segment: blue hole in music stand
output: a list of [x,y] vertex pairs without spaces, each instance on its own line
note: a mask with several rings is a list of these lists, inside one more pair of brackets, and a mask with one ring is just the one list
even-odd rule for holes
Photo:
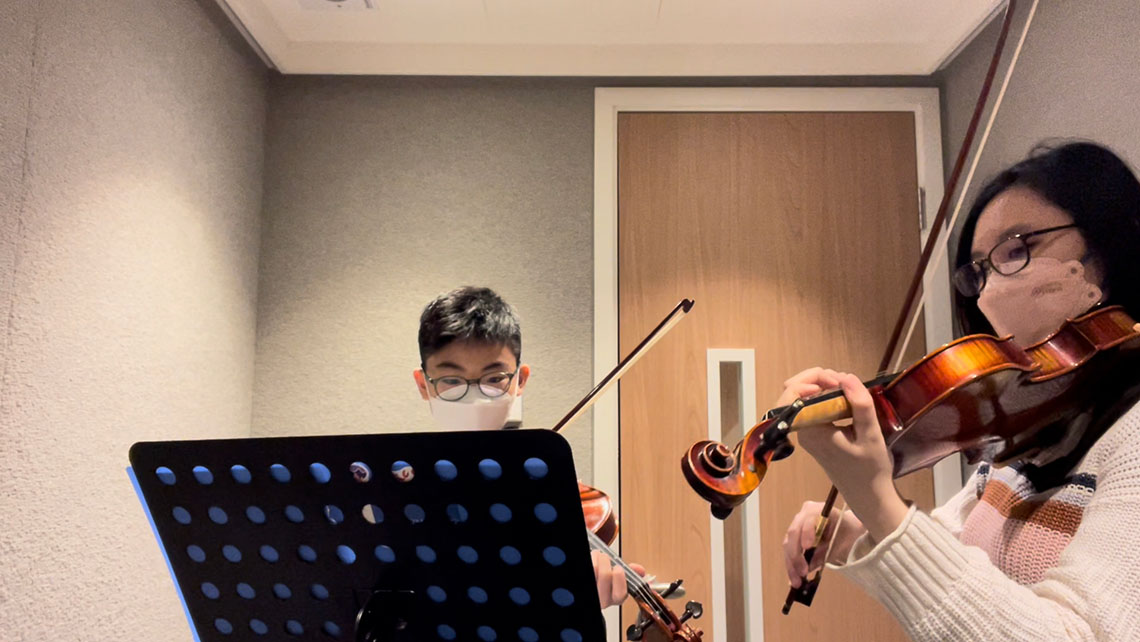
[[496,632],[491,627],[485,626],[479,626],[477,629],[477,634],[482,642],[494,642],[497,638]]
[[288,483],[291,479],[291,474],[287,467],[281,464],[274,464],[270,466],[271,477],[281,483]]
[[302,510],[298,507],[294,505],[287,505],[284,511],[286,518],[291,522],[296,523],[300,523],[304,521],[304,516]]
[[530,601],[530,595],[526,590],[520,587],[516,587],[509,590],[509,598],[516,604],[522,606],[528,604]]
[[276,583],[273,587],[274,596],[282,600],[286,600],[292,598],[292,592],[286,584]]
[[338,558],[346,565],[353,564],[356,560],[356,554],[348,545],[338,545],[336,550]]
[[434,602],[439,603],[443,603],[447,599],[446,592],[440,586],[432,585],[426,589],[427,596]]
[[208,515],[211,521],[217,524],[222,525],[228,523],[228,516],[224,510],[216,506],[211,506],[208,510]]
[[442,624],[437,627],[437,633],[440,638],[444,640],[454,640],[457,638],[457,634],[453,628],[445,624]]
[[510,521],[512,517],[512,513],[509,507],[500,503],[491,504],[490,510],[490,514],[495,521],[501,523],[506,523]]
[[204,551],[201,547],[192,544],[187,547],[187,553],[191,560],[195,562],[201,563],[205,561],[206,555]]
[[518,634],[519,639],[523,642],[539,642],[539,635],[535,630],[529,627],[523,627],[519,629]]
[[447,460],[439,460],[435,462],[434,468],[437,475],[441,480],[446,481],[454,480],[457,476],[458,472],[455,464]]
[[260,555],[266,562],[273,563],[277,562],[279,558],[279,554],[275,548],[269,545],[262,545],[259,550]]
[[435,551],[430,547],[426,545],[418,545],[416,548],[416,555],[423,563],[434,563],[437,558]]
[[232,624],[223,618],[217,618],[214,623],[217,630],[224,635],[228,635],[232,633],[233,629]]
[[163,466],[156,469],[156,475],[161,482],[166,485],[174,485],[176,482],[176,477],[173,471],[167,467]]
[[371,524],[381,524],[384,520],[384,514],[382,509],[378,506],[374,504],[367,504],[362,510],[362,514],[366,521]]
[[344,522],[345,517],[343,512],[339,507],[330,504],[324,507],[324,515],[331,525],[338,525]]
[[198,465],[193,468],[192,471],[195,478],[201,485],[209,485],[213,483],[214,479],[212,472],[204,466]]
[[565,607],[571,606],[574,602],[574,597],[571,592],[563,588],[556,588],[552,593],[552,599],[558,606]]
[[289,634],[296,636],[300,636],[304,634],[304,629],[302,625],[299,621],[291,619],[286,622],[285,629]]
[[252,476],[249,470],[244,466],[239,464],[231,467],[231,475],[237,484],[248,484],[252,481]]
[[466,522],[469,516],[467,509],[461,505],[457,504],[451,504],[446,507],[445,511],[448,518],[452,523],[457,524]]
[[341,631],[340,627],[331,621],[326,621],[323,625],[323,629],[325,633],[331,637],[337,638],[341,636]]
[[513,566],[519,564],[522,558],[519,550],[512,546],[505,546],[500,549],[500,558],[507,564]]
[[534,511],[535,516],[542,522],[546,524],[554,522],[557,517],[557,510],[550,504],[544,502],[536,505]]
[[236,591],[239,596],[247,600],[256,597],[256,592],[250,584],[244,582],[237,584]]
[[395,561],[395,552],[388,546],[384,545],[380,545],[375,548],[374,554],[379,561],[386,563],[391,563]]
[[524,461],[524,469],[530,478],[535,480],[544,478],[549,473],[549,468],[545,461],[535,456]]
[[464,545],[457,548],[457,554],[460,559],[466,563],[471,564],[475,564],[478,560],[478,554],[475,549],[469,546]]
[[544,549],[543,554],[544,559],[552,566],[557,567],[562,565],[566,559],[566,554],[559,548],[554,546],[550,546]]
[[249,625],[251,631],[258,635],[266,635],[268,632],[268,626],[262,621],[255,618],[250,620]]
[[315,462],[310,465],[310,473],[315,481],[320,484],[327,484],[331,479],[331,473],[327,466],[319,462]]
[[311,585],[310,593],[315,599],[322,600],[328,599],[330,595],[329,590],[320,583]]
[[237,563],[241,561],[242,555],[239,549],[232,545],[225,545],[222,550],[224,558],[233,563]]
[[498,480],[502,475],[502,466],[496,461],[488,458],[480,461],[477,467],[484,478],[490,480]]
[[305,545],[300,545],[298,548],[298,557],[303,561],[311,563],[315,562],[317,558],[317,553],[311,546]]
[[180,506],[176,506],[172,511],[172,515],[177,522],[184,525],[191,523],[191,515],[186,509]]
[[414,524],[419,524],[424,522],[426,518],[426,514],[423,508],[416,504],[410,504],[405,507],[404,512],[407,519]]
[[488,596],[485,590],[480,587],[473,586],[468,589],[467,593],[470,600],[478,604],[484,604],[488,601]]
[[567,628],[561,631],[560,638],[563,642],[583,642],[583,638],[581,634],[574,629]]
[[204,596],[211,600],[217,600],[220,596],[220,591],[217,586],[210,582],[205,582],[201,584],[201,589]]

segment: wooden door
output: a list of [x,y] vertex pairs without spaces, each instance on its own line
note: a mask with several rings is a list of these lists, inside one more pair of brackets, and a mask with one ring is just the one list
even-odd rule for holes
[[[685,296],[697,301],[691,315],[624,377],[620,389],[620,444],[622,548],[625,559],[643,564],[662,580],[683,578],[690,597],[705,602],[707,615],[698,622],[710,641],[719,626],[742,642],[743,604],[729,586],[727,622],[717,622],[710,601],[710,521],[708,505],[689,489],[678,468],[683,451],[708,435],[706,352],[711,348],[754,348],[757,414],[762,414],[782,390],[781,381],[808,366],[821,365],[873,376],[919,252],[916,163],[913,114],[893,113],[625,113],[618,120],[619,194],[619,337],[621,354],[626,354],[671,306]],[[900,630],[881,607],[836,574],[826,574],[813,608],[796,607],[788,617],[778,613],[787,589],[781,545],[786,526],[805,500],[822,501],[830,483],[809,455],[801,452],[773,465],[759,492],[762,578],[729,575],[729,581],[758,583],[762,589],[764,640],[904,640]],[[933,495],[930,474],[924,471],[901,483],[902,493],[929,509]],[[741,546],[731,541],[725,544],[729,555]],[[627,604],[623,623],[633,614]]]

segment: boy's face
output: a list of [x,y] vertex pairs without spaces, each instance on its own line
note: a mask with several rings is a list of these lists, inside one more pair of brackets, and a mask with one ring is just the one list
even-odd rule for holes
[[433,379],[448,376],[457,376],[465,379],[474,380],[488,374],[517,372],[508,391],[508,394],[521,395],[529,376],[530,368],[525,364],[519,365],[512,351],[505,344],[492,344],[462,341],[454,341],[427,358],[423,370],[415,369],[413,375],[423,399],[428,400],[436,396],[436,392],[424,375],[424,370]]

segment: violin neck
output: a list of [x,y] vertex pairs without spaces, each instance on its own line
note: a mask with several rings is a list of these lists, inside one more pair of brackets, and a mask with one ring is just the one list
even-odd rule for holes
[[612,561],[623,569],[629,583],[633,586],[638,586],[645,583],[643,578],[635,571],[608,545],[592,531],[587,528],[588,539],[592,549],[600,551],[604,554]]
[[[791,422],[789,433],[808,427],[828,424],[850,418],[851,410],[849,403],[841,390],[832,390],[804,400],[804,407],[797,412]],[[896,378],[895,374],[880,376],[864,383],[868,388],[885,385]],[[767,413],[767,417],[771,418],[780,414],[784,407],[771,410]]]

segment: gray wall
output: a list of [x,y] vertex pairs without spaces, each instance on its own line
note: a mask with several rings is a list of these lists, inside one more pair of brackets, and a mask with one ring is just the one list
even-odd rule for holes
[[[519,310],[524,330],[523,358],[535,371],[525,397],[524,424],[549,427],[592,385],[592,178],[593,94],[590,85],[539,81],[278,77],[271,84],[253,422],[254,435],[420,430],[432,427],[428,406],[418,396],[410,373],[419,363],[416,338],[420,310],[436,294],[467,283],[493,287]],[[589,479],[589,419],[566,433],[578,453],[579,472]]]
[[[595,87],[648,85],[895,86],[934,85],[932,78],[611,79],[387,78],[290,76],[271,80],[253,427],[256,435],[408,430],[431,428],[429,411],[416,392],[409,372],[418,365],[416,334],[420,310],[434,295],[465,283],[492,286],[518,309],[523,320],[524,358],[535,370],[525,398],[524,426],[549,428],[592,386],[593,312],[593,116]],[[582,479],[592,479],[592,420],[588,415],[567,431]]]
[[160,553],[124,471],[129,445],[138,440],[248,436],[254,351],[258,215],[260,209],[266,72],[234,38],[211,0],[121,0],[117,2],[13,0],[0,13],[0,316],[0,515],[0,640],[188,640],[191,636]]
[[[1134,0],[1046,0],[1041,2],[970,191],[973,195],[986,178],[1024,157],[1037,142],[1050,138],[1071,137],[1092,139],[1112,147],[1135,167],[1140,161],[1140,129],[1136,111],[1140,101],[1140,48],[1137,42],[1137,30],[1140,26],[1140,4]],[[996,20],[936,77],[942,90],[945,167],[948,174],[968,122],[997,38],[1001,20]],[[1032,0],[1022,0],[993,92],[994,98],[1029,11]]]

